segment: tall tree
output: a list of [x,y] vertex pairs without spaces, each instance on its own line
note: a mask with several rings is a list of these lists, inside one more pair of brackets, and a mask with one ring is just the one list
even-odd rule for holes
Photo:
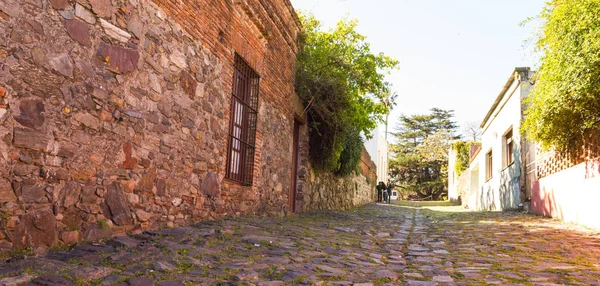
[[401,125],[395,135],[398,143],[391,146],[393,157],[390,163],[390,175],[395,183],[402,189],[408,190],[417,194],[424,199],[437,200],[447,194],[447,154],[452,141],[458,138],[454,133],[457,127],[456,122],[453,121],[453,111],[434,108],[427,114],[400,117]]
[[600,137],[600,48],[600,0],[550,0],[540,15],[544,24],[538,36],[537,48],[542,54],[541,63],[526,113],[523,130],[529,138],[538,142],[545,148],[554,147],[558,150],[574,155],[581,155],[583,147]]
[[356,31],[358,22],[354,20],[341,20],[333,29],[323,30],[320,23],[312,14],[300,14],[303,29],[299,38],[301,46],[297,59],[295,88],[298,95],[303,99],[310,124],[310,150],[311,158],[315,166],[332,171],[353,170],[355,166],[342,166],[342,164],[356,164],[356,158],[346,158],[341,161],[340,156],[352,156],[360,158],[360,153],[355,150],[344,152],[345,148],[355,148],[362,145],[355,142],[361,133],[369,137],[372,130],[383,121],[383,117],[388,111],[384,98],[389,92],[389,83],[385,81],[385,76],[393,69],[397,68],[399,62],[381,53],[373,54],[365,37]]

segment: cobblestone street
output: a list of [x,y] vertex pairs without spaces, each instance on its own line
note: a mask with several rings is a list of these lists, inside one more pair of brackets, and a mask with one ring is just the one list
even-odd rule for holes
[[23,258],[24,253],[19,253],[0,266],[0,285],[19,285],[29,281],[29,285],[283,285],[299,284],[326,285],[472,285],[492,284],[543,285],[567,284],[600,285],[600,234],[556,221],[520,213],[475,213],[453,206],[419,207],[379,204],[371,204],[354,210],[342,212],[314,212],[292,217],[279,218],[249,217],[202,223],[194,227],[149,231],[129,237],[116,238],[99,244],[80,244],[68,250],[55,249],[42,258]]

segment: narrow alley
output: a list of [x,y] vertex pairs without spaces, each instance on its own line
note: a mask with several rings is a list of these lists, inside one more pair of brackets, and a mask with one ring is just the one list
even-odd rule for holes
[[403,205],[371,204],[348,211],[319,211],[285,218],[247,217],[206,222],[192,227],[147,231],[128,237],[117,237],[101,243],[81,243],[69,249],[55,249],[42,258],[28,258],[26,253],[15,254],[5,263],[0,264],[0,285],[73,285],[344,285],[480,285],[484,284],[541,285],[570,284],[598,285],[600,281],[600,234],[560,222],[518,212],[468,212],[458,206],[426,206],[422,203],[403,202]]

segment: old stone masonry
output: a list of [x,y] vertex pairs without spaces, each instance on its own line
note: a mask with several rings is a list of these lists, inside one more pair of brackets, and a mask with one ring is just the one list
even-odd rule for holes
[[466,212],[460,207],[447,207],[428,208],[383,204],[372,204],[347,211],[326,211],[310,212],[297,216],[280,218],[250,217],[207,222],[184,228],[173,228],[114,238],[102,243],[80,244],[69,249],[55,249],[44,257],[30,258],[26,252],[20,253],[5,263],[0,263],[0,285],[95,285],[382,285],[600,285],[600,233],[578,229],[556,221],[521,213]]
[[300,22],[289,1],[258,0],[222,1],[164,0],[0,0],[0,179],[0,252],[30,248],[41,254],[50,246],[65,246],[81,240],[95,240],[149,230],[188,225],[225,216],[260,215],[282,215],[317,209],[346,209],[374,201],[374,188],[367,177],[372,177],[374,164],[364,150],[361,162],[362,174],[340,179],[326,173],[315,174],[308,160],[308,128],[302,115],[303,108],[294,92],[294,72]]

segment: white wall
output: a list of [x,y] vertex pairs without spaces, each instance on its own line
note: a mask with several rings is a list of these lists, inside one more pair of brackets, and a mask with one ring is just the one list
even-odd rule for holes
[[388,177],[388,143],[385,138],[385,126],[379,126],[372,132],[373,138],[365,142],[365,147],[375,164],[377,168],[376,172],[377,176],[377,182],[382,181],[387,183]]
[[[520,201],[521,145],[520,147],[521,137],[519,130],[521,119],[521,98],[525,96],[522,92],[527,92],[528,88],[528,83],[522,84],[517,78],[512,84],[488,120],[482,131],[482,149],[476,159],[476,163],[479,167],[478,178],[478,189],[475,195],[478,210],[499,210],[517,208]],[[502,162],[505,155],[504,135],[512,128],[513,133],[513,163],[507,166]],[[486,178],[486,173],[487,167],[486,163],[487,153],[492,149],[492,178]]]
[[457,154],[452,145],[449,149],[448,162],[448,199],[451,201],[457,201],[459,196],[458,191],[458,177],[455,168],[456,163],[457,159]]

